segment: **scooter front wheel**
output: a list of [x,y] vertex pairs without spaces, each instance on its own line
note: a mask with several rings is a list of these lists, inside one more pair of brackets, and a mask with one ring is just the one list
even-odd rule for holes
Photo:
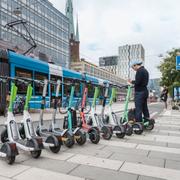
[[133,126],[133,130],[135,134],[139,135],[143,133],[143,125],[140,123],[137,122],[132,125]]
[[126,134],[125,131],[125,130],[123,126],[115,126],[113,130],[113,131],[117,132],[115,133],[118,138],[124,138],[125,134]]
[[131,136],[133,133],[133,129],[132,124],[131,126],[128,122],[125,126],[126,135],[129,136]]
[[153,121],[149,121],[149,124],[146,126],[145,127],[146,130],[150,130],[154,129],[154,122]]
[[112,136],[111,129],[109,127],[105,126],[104,126],[101,128],[102,136],[105,140],[110,140]]
[[75,142],[74,141],[74,137],[68,132],[66,132],[63,138],[67,139],[64,141],[64,145],[69,148],[71,148],[73,146]]
[[31,156],[36,159],[40,157],[42,151],[41,150],[37,150],[35,151],[31,151]]
[[22,139],[25,139],[26,137],[25,133],[24,126],[22,123],[19,129],[19,132]]
[[78,130],[75,134],[75,136],[77,137],[76,140],[77,144],[78,142],[78,145],[84,145],[86,142],[86,134],[80,130]]
[[4,143],[1,148],[1,151],[5,153],[6,153],[7,157],[6,155],[5,161],[9,164],[11,165],[12,164],[15,162],[16,155],[18,154],[18,151],[17,154],[13,151],[17,151],[17,149],[16,148],[14,149],[15,148],[12,149],[10,145],[8,143]]
[[98,132],[95,128],[91,128],[88,133],[89,134],[89,138],[92,143],[94,144],[98,144],[100,140],[100,135],[99,130]]

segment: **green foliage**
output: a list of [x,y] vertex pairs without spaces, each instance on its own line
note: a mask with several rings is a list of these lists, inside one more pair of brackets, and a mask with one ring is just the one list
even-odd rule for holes
[[172,50],[168,52],[167,56],[163,59],[163,61],[158,68],[159,68],[160,72],[162,73],[162,77],[160,83],[161,86],[165,86],[168,87],[170,94],[172,97],[173,87],[174,86],[180,86],[180,71],[177,71],[176,68],[176,56],[179,55],[180,55],[180,49],[172,49]]

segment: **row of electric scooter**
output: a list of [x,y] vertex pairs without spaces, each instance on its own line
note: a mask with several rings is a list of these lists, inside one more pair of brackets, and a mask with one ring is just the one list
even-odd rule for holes
[[[8,164],[13,164],[17,155],[19,154],[19,149],[30,153],[33,158],[37,158],[40,157],[41,153],[44,148],[49,148],[54,153],[59,153],[62,144],[70,148],[76,143],[81,146],[86,143],[87,137],[94,144],[98,144],[102,135],[102,139],[110,140],[113,135],[117,136],[117,138],[122,138],[126,135],[130,136],[132,133],[141,134],[145,128],[149,130],[153,130],[155,121],[152,119],[143,119],[142,123],[137,122],[133,119],[129,122],[128,111],[128,104],[132,88],[131,86],[124,86],[120,87],[106,83],[104,85],[104,96],[102,106],[101,115],[97,114],[95,109],[100,89],[97,85],[94,84],[95,87],[93,100],[90,114],[86,116],[83,109],[85,109],[88,91],[88,84],[94,82],[88,82],[84,80],[80,81],[83,85],[83,91],[81,109],[79,115],[73,107],[73,102],[75,87],[77,81],[76,79],[72,79],[71,83],[65,83],[72,88],[71,89],[68,107],[67,108],[67,114],[64,118],[63,124],[63,128],[59,127],[56,117],[59,99],[60,87],[63,83],[58,79],[57,82],[46,80],[37,80],[25,78],[16,78],[0,76],[0,83],[7,83],[11,82],[11,92],[7,118],[4,128],[1,134],[1,138],[0,157],[4,157]],[[29,111],[28,113],[29,105],[29,101],[31,100],[33,88],[32,87],[32,82],[43,87],[40,113],[39,114],[39,121],[38,126],[35,130]],[[16,98],[17,92],[17,88],[16,83],[22,83],[27,86],[27,89],[23,114],[23,118],[19,127],[17,124],[13,112],[13,104]],[[56,88],[54,103],[53,108],[52,120],[49,128],[45,127],[43,118],[43,114],[46,106],[46,97],[48,84],[53,84]],[[120,120],[113,111],[111,106],[116,95],[116,88],[127,88],[127,93],[124,112]],[[108,105],[108,114],[104,114],[106,103],[110,89],[111,89],[111,94]]]

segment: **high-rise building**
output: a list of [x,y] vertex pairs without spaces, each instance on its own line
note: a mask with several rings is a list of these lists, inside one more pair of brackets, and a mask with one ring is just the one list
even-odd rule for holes
[[131,45],[127,45],[121,46],[119,48],[119,52],[118,67],[117,74],[121,77],[125,79],[129,78],[133,79],[135,74],[135,73],[130,67],[130,61],[135,59],[142,60],[144,63],[145,59],[145,51],[142,45],[140,44],[135,44]]
[[99,60],[99,65],[100,67],[109,71],[114,74],[117,74],[117,70],[118,56],[108,56],[104,57],[100,57]]
[[[8,42],[15,47],[17,47],[24,50],[28,49],[29,45],[22,37],[15,32],[11,30],[3,27],[8,23],[19,20],[27,21],[27,27],[32,37],[36,41],[37,47],[33,52],[36,56],[43,57],[45,55],[50,59],[56,64],[66,67],[69,67],[70,56],[69,47],[69,19],[63,14],[59,11],[47,0],[0,0],[0,39],[4,40],[4,42]],[[21,24],[16,27],[23,35],[27,36],[27,33]]]

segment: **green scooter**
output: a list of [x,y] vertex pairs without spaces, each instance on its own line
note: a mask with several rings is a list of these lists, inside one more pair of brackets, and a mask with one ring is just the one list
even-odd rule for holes
[[64,129],[68,129],[69,131],[73,133],[75,140],[79,145],[82,145],[86,143],[86,133],[79,127],[78,123],[79,121],[80,123],[80,119],[78,122],[77,118],[76,114],[76,110],[73,109],[73,100],[75,89],[75,80],[73,80],[72,84],[67,84],[70,85],[71,85],[71,89],[69,101],[68,108],[68,112],[67,116],[64,117],[64,122],[63,127]]

